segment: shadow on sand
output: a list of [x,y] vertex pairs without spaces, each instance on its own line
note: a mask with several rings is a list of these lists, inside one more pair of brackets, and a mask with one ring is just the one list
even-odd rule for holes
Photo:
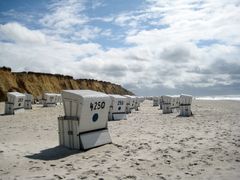
[[52,148],[51,148],[40,151],[40,153],[38,153],[31,155],[26,155],[25,157],[32,159],[45,160],[56,160],[64,158],[68,156],[70,156],[74,154],[81,153],[84,151],[76,150],[71,150],[66,148],[62,146],[57,146]]
[[185,116],[177,115],[176,117],[182,118],[193,117],[194,117],[194,114],[192,112],[190,116]]
[[13,116],[15,114],[10,114],[0,113],[0,116]]

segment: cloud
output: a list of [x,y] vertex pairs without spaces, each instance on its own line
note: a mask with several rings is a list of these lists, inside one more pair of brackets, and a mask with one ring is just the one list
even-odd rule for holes
[[91,4],[93,10],[94,9],[95,9],[99,7],[105,6],[104,2],[101,0],[93,0],[91,1],[92,5]]
[[[18,71],[24,70],[68,74],[78,78],[92,78],[120,84],[140,94],[174,94],[183,92],[202,93],[239,93],[240,75],[240,66],[239,62],[240,52],[240,36],[238,32],[240,28],[239,6],[239,1],[231,0],[204,0],[200,1],[196,0],[159,1],[155,0],[148,0],[144,2],[134,10],[126,12],[116,12],[108,16],[104,13],[98,16],[97,9],[106,7],[103,1],[90,2],[84,1],[68,0],[70,1],[51,1],[47,11],[40,21],[41,27],[37,30],[18,23],[8,23],[0,25],[0,43],[1,65],[9,66]],[[95,14],[90,16],[93,9]],[[106,46],[107,42],[111,46]]]
[[108,64],[102,68],[102,73],[104,73],[108,76],[119,77],[123,77],[128,69],[126,65],[122,64]]
[[[102,49],[100,45],[95,43],[88,43],[80,44],[57,41],[43,34],[45,40],[45,44],[38,44],[28,41],[23,46],[16,43],[0,42],[0,52],[3,58],[0,62],[7,66],[13,67],[14,70],[23,71],[41,71],[45,72],[69,74],[77,78],[92,78],[100,80],[106,80],[123,85],[139,92],[141,88],[146,87],[153,90],[157,87],[164,87],[167,89],[177,89],[182,86],[203,87],[207,88],[218,85],[227,85],[240,82],[237,78],[239,65],[237,58],[239,54],[239,48],[223,45],[216,45],[208,47],[199,48],[193,43],[182,43],[181,46],[168,43],[149,48],[147,45],[141,45],[129,48],[112,48],[108,50]],[[31,33],[36,31],[34,31],[20,25],[17,25]],[[229,59],[227,60],[219,60],[220,57]],[[18,41],[12,38],[14,42]]]
[[108,29],[104,30],[97,27],[87,26],[86,24],[86,26],[78,31],[74,32],[73,35],[72,37],[71,35],[71,40],[81,40],[87,42],[91,41],[100,37],[101,36],[108,37],[112,35],[112,33],[110,29]]
[[227,60],[220,59],[218,60],[217,60],[207,68],[201,71],[199,71],[199,73],[206,74],[223,74],[236,75],[240,75],[240,62],[238,63],[232,63],[227,61]]
[[66,0],[62,0],[58,1],[54,1],[49,7],[49,10],[51,13],[45,15],[40,21],[43,25],[49,28],[66,29],[71,27],[75,25],[80,25],[85,24],[88,20],[88,18],[82,14],[82,12],[85,8],[85,1],[81,0],[70,0],[64,1]]
[[240,40],[237,29],[240,29],[240,24],[238,23],[240,19],[238,15],[239,9],[238,4],[234,1],[230,1],[227,3],[224,1],[208,1],[206,0],[199,4],[198,1],[194,0],[190,1],[181,0],[177,1],[170,1],[172,2],[164,1],[148,1],[150,2],[147,13],[152,14],[161,14],[161,20],[159,21],[159,25],[168,25],[168,28],[160,29],[156,29],[144,30],[133,36],[127,37],[127,42],[139,44],[147,43],[151,43],[155,44],[161,41],[169,41],[169,39],[174,39],[175,42],[183,42],[212,39],[220,40],[223,42],[230,44],[239,44]]
[[86,41],[93,39],[101,32],[101,29],[96,27],[92,27],[86,26],[84,28],[76,32],[74,32],[74,38],[80,39]]
[[[86,27],[83,25],[87,25],[90,20],[88,16],[83,13],[83,12],[86,8],[86,1],[84,0],[53,0],[48,4],[47,8],[47,12],[39,19],[38,18],[39,25],[40,23],[42,27],[42,31],[56,39],[62,41],[73,41],[75,42],[83,40],[84,41],[91,39],[90,35],[87,31]],[[80,36],[79,34],[80,32],[84,33],[84,34]]]
[[174,46],[172,47],[167,47],[166,50],[165,48],[161,54],[161,58],[165,59],[171,62],[178,63],[187,63],[191,57],[191,54],[190,49],[187,48],[182,46]]
[[[240,28],[238,23],[239,19],[238,13],[239,9],[239,5],[237,1],[187,1],[183,0],[175,1],[160,1],[154,0],[149,2],[146,13],[151,15],[144,17],[153,17],[158,14],[159,20],[155,20],[155,25],[169,25],[165,28],[152,28],[139,31],[137,33],[126,36],[126,43],[133,44],[138,47],[150,49],[150,54],[153,56],[148,56],[152,65],[149,69],[153,77],[159,76],[162,80],[154,80],[151,77],[150,81],[157,86],[162,86],[176,89],[182,86],[205,87],[205,88],[220,85],[228,85],[234,82],[231,78],[230,74],[239,74],[237,62],[239,58],[237,57],[240,53],[239,48],[240,37],[237,30]],[[198,47],[199,40],[205,43],[204,46]],[[212,39],[216,39],[215,44],[208,44]],[[221,60],[223,57],[227,62]]]
[[30,43],[41,44],[45,44],[46,42],[46,38],[44,34],[39,31],[35,30],[30,30],[23,26],[15,22],[11,23],[9,23],[2,25],[1,23],[0,26],[0,38],[1,40],[12,41],[18,43]]
[[95,55],[101,51],[101,47],[97,44],[93,43],[78,44],[74,43],[69,43],[58,41],[56,41],[50,37],[40,32],[33,30],[31,30],[19,24],[15,23],[10,23],[5,25],[1,25],[0,28],[1,37],[4,37],[0,43],[1,64],[12,67],[18,71],[28,70],[48,72],[55,73],[60,73],[69,74],[73,75],[78,76],[78,63],[81,59]]

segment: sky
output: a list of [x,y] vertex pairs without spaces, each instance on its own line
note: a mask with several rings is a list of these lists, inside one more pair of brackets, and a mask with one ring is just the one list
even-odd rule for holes
[[87,78],[106,81],[121,85],[139,95],[156,95],[185,93],[199,96],[208,95],[229,95],[240,94],[240,0],[106,0],[0,0],[0,66],[12,67],[12,71],[32,71],[70,75],[76,78]]

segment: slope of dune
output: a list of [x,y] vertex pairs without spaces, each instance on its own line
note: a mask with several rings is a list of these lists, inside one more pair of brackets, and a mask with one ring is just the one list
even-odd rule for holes
[[89,89],[103,92],[107,93],[122,94],[120,95],[129,94],[133,94],[133,93],[125,89],[119,85],[108,82],[89,79],[74,79],[70,76],[66,76],[58,74],[51,74],[32,72],[12,72],[10,68],[2,67],[0,70],[0,101],[5,101],[7,92],[11,91],[26,92],[31,94],[35,97],[41,96],[43,92],[49,92],[60,93],[64,89]]

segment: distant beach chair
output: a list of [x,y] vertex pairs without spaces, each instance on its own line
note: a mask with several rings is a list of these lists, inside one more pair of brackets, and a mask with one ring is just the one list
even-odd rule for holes
[[58,98],[56,100],[57,104],[61,105],[62,103],[62,99],[61,94],[56,94],[56,98]]
[[24,94],[17,92],[9,92],[7,93],[7,97],[8,99],[6,103],[5,101],[5,114],[8,115],[12,115],[18,112],[24,111],[24,108],[25,96],[26,98],[25,94]]
[[135,111],[139,111],[140,104],[141,102],[141,98],[137,96],[133,96],[135,97],[135,109],[134,107]]
[[191,116],[192,114],[191,108],[192,100],[192,96],[190,95],[182,94],[180,97],[180,116],[187,117]]
[[32,105],[33,97],[31,94],[25,93],[25,98],[24,105],[24,109],[32,109]]
[[44,93],[43,96],[42,101],[43,99],[43,107],[55,107],[57,105],[58,99],[58,94],[52,93]]
[[177,110],[175,111],[179,112],[180,106],[180,96],[171,96],[171,105],[172,111]]
[[159,106],[159,97],[158,96],[154,96],[153,99],[153,106]]
[[131,113],[134,108],[136,111],[136,100],[137,102],[136,96],[126,95],[123,96],[127,97],[127,102],[126,111],[127,113]]
[[162,106],[163,102],[162,96],[159,97],[159,102],[160,110],[162,110]]
[[121,96],[122,95],[111,94],[107,94],[110,96],[111,100],[111,105],[109,111],[109,118],[107,119],[112,120],[116,120],[127,119],[126,109],[127,97]]
[[170,96],[165,95],[163,96],[162,97],[162,110],[163,114],[167,114],[172,113],[171,102],[172,97]]

